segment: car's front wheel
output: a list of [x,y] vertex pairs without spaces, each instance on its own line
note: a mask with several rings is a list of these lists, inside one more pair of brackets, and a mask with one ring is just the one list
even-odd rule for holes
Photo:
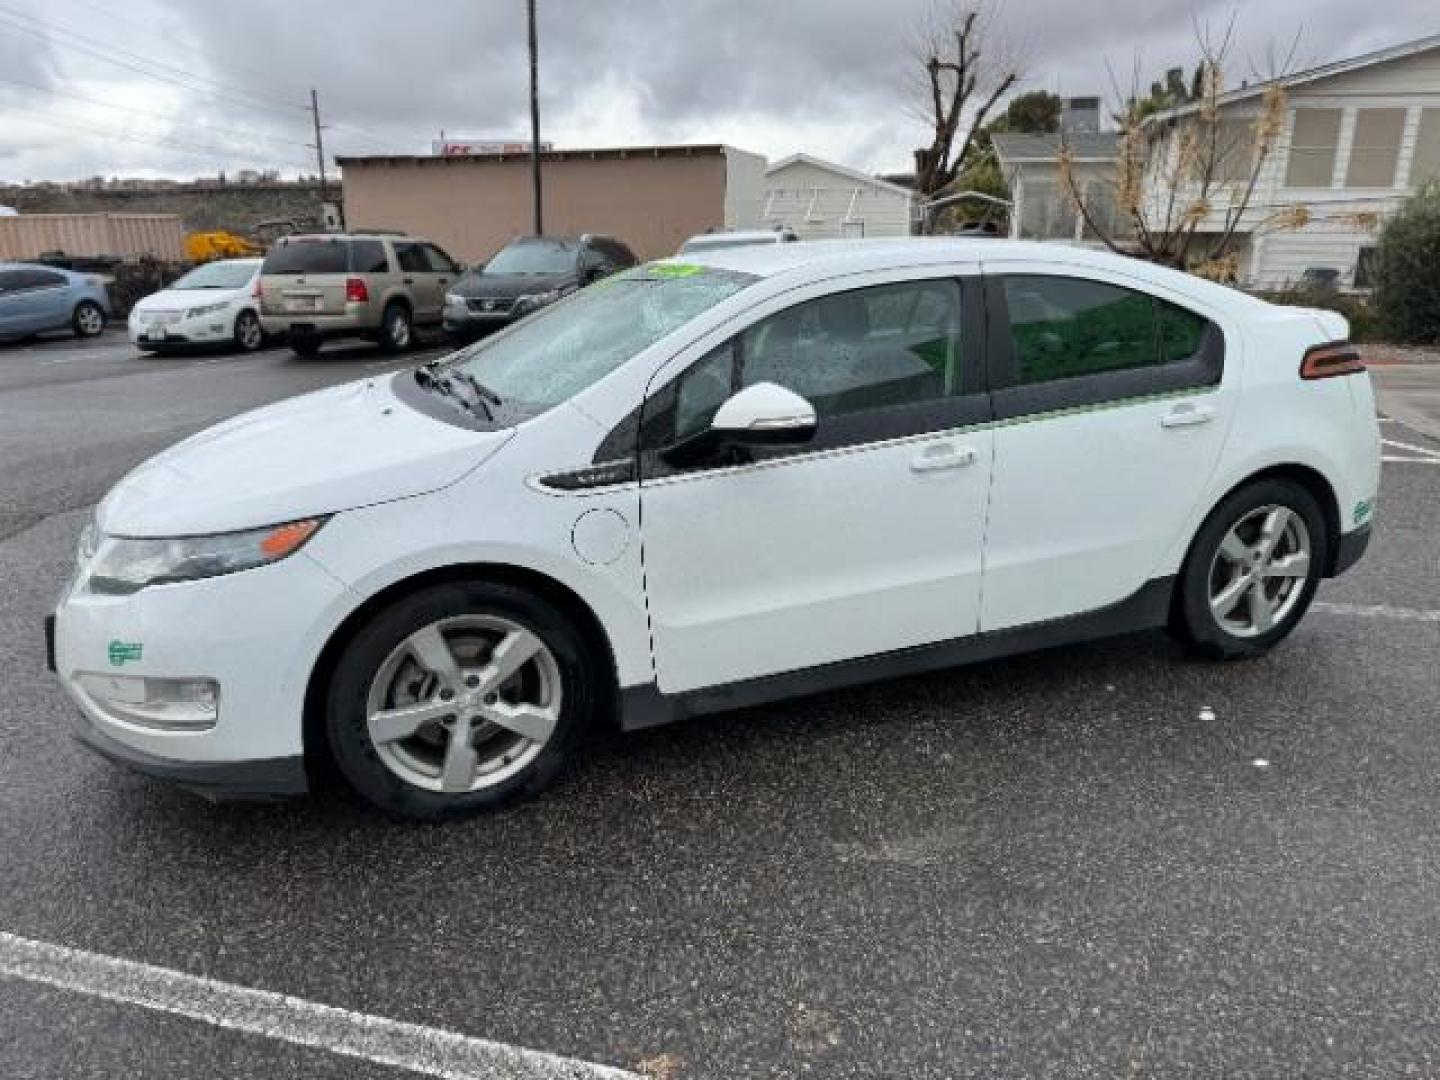
[[429,587],[400,600],[364,625],[342,654],[332,677],[326,712],[327,737],[342,775],[368,800],[392,814],[430,820],[462,816],[541,790],[558,774],[594,707],[597,672],[592,652],[566,616],[539,596],[510,586],[483,582],[462,582]]
[[1202,653],[1221,660],[1261,656],[1291,632],[1310,604],[1327,563],[1329,540],[1324,515],[1315,497],[1299,483],[1280,478],[1257,481],[1232,493],[1207,519],[1196,536],[1181,573],[1174,621],[1182,636]]
[[87,338],[98,336],[105,329],[105,315],[100,306],[92,301],[81,301],[76,307],[72,315],[72,327],[77,336]]
[[259,350],[264,343],[264,331],[258,318],[253,311],[246,310],[239,313],[236,319],[234,329],[234,340],[236,348],[243,352],[253,352]]

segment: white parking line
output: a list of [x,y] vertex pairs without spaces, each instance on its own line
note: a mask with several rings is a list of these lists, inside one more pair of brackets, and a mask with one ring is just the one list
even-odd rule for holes
[[1389,439],[1382,439],[1382,445],[1420,455],[1426,459],[1432,459],[1440,463],[1440,451],[1418,446]]
[[1440,623],[1440,610],[1396,607],[1381,604],[1367,605],[1318,601],[1312,604],[1311,610],[1327,614],[1344,615],[1371,618],[1386,618],[1407,621]]
[[638,1074],[605,1066],[333,1007],[273,992],[239,986],[140,963],[51,944],[0,932],[0,975],[187,1018],[220,1027],[449,1080],[637,1080]]

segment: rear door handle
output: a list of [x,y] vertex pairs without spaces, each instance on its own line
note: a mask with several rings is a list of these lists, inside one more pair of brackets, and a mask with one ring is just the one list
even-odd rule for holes
[[1214,409],[1187,403],[1177,406],[1161,418],[1161,426],[1167,428],[1180,428],[1200,425],[1212,421],[1216,414]]
[[911,460],[910,467],[913,472],[930,472],[963,467],[974,463],[979,455],[973,447],[942,443],[929,445]]

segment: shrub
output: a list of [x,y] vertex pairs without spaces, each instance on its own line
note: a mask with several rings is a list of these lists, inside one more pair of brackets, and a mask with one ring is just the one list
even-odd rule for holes
[[1373,302],[1381,333],[1390,341],[1412,344],[1440,344],[1440,180],[1432,180],[1421,188],[1384,227],[1380,236],[1375,258]]

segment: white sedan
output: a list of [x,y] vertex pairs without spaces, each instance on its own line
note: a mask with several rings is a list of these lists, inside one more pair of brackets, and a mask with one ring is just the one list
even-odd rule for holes
[[1283,307],[1177,272],[1077,248],[991,240],[926,240],[767,244],[651,263],[614,276],[444,360],[275,404],[192,437],[129,474],[100,504],[51,628],[53,665],[78,708],[77,735],[109,758],[204,791],[271,794],[304,790],[308,764],[331,759],[357,791],[390,812],[429,819],[464,814],[536,791],[555,777],[585,729],[612,722],[631,730],[707,712],[1147,627],[1165,626],[1204,655],[1220,659],[1260,656],[1296,627],[1322,579],[1347,570],[1367,546],[1381,466],[1371,382],[1334,313]]
[[258,317],[258,282],[262,259],[216,260],[194,268],[165,289],[139,300],[130,313],[128,324],[130,341],[143,350],[157,352],[177,347],[201,345],[227,345],[245,353],[261,349],[265,336]]

